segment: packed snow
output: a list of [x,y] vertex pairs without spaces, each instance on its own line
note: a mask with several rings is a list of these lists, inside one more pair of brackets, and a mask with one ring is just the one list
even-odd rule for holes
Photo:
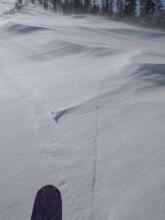
[[47,12],[38,7],[27,6],[19,13],[0,16],[0,175],[0,220],[30,220],[31,213],[36,192],[43,185],[52,184],[58,187],[62,193],[63,203],[63,220],[165,220],[165,32],[157,30],[146,29],[117,22],[113,22],[104,18],[79,15],[65,16]]

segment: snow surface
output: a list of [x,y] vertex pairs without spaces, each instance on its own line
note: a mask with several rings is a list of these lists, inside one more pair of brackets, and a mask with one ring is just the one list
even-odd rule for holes
[[125,24],[113,22],[100,17],[72,16],[55,15],[36,7],[29,6],[20,13],[0,16],[0,175],[0,220],[26,220],[30,219],[33,203],[37,190],[45,184],[54,184],[61,190],[63,199],[63,220],[165,220],[165,33],[157,30],[145,29]]

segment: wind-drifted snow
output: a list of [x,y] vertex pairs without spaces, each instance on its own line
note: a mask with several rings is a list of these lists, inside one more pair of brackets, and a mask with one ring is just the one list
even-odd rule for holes
[[61,190],[63,199],[63,220],[160,220],[165,219],[165,33],[157,30],[144,29],[129,25],[110,21],[99,17],[71,16],[58,16],[34,7],[29,6],[20,13],[0,18],[0,143],[0,219],[7,220],[30,219],[35,194],[40,187],[46,184],[54,184]]

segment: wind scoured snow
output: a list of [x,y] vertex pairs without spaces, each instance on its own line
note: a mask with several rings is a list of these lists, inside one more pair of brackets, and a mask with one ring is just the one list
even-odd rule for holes
[[20,13],[4,18],[0,22],[0,147],[0,219],[7,220],[30,219],[35,194],[40,187],[46,184],[54,184],[61,190],[63,199],[63,220],[161,220],[165,218],[165,127],[165,103],[164,99],[165,91],[165,32],[141,28],[125,24],[113,22],[99,17],[81,16],[65,16],[55,15],[36,7],[29,6]]

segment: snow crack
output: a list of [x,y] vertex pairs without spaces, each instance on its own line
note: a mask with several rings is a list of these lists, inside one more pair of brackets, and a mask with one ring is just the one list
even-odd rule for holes
[[96,110],[95,123],[95,129],[94,146],[94,167],[93,171],[92,186],[92,208],[91,219],[94,219],[94,206],[95,198],[96,182],[97,165],[98,157],[98,134],[99,136],[98,125],[99,114],[100,104],[100,95],[103,85],[103,81],[101,81],[98,91],[98,93],[96,99],[96,108],[95,106]]

